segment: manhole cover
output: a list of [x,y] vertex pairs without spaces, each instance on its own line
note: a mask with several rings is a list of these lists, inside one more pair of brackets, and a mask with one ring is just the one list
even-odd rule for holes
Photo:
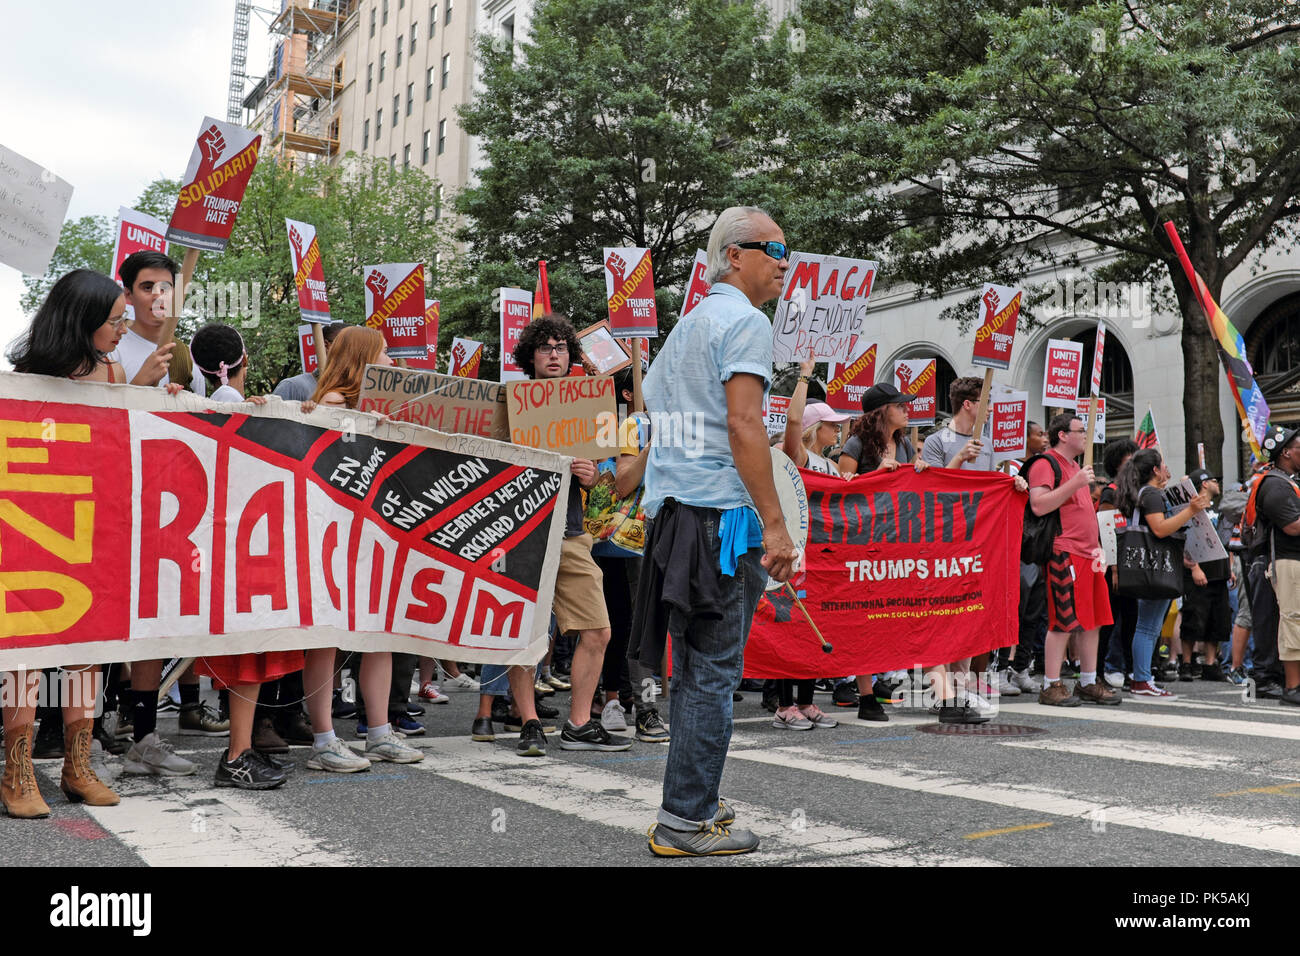
[[940,735],[985,736],[1006,737],[1035,735],[1047,732],[1045,728],[1001,723],[969,724],[946,724],[937,723],[919,726],[915,728],[923,732]]

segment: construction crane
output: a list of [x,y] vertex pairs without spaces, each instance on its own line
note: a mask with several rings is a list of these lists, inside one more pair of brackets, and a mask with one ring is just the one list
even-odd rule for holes
[[228,96],[227,121],[234,123],[241,123],[243,93],[246,77],[247,54],[251,3],[247,0],[236,0]]

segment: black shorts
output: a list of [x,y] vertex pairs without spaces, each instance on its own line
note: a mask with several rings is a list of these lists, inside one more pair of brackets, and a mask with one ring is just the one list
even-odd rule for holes
[[1226,580],[1210,581],[1203,587],[1196,586],[1189,571],[1185,576],[1185,587],[1180,630],[1180,638],[1184,643],[1211,642],[1217,643],[1229,639],[1231,631],[1231,610]]

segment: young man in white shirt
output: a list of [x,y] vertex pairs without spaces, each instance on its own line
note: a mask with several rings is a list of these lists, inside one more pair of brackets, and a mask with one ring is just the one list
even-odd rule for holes
[[[159,341],[179,267],[174,260],[162,253],[152,250],[144,250],[128,256],[119,269],[119,278],[123,284],[126,302],[134,310],[134,316],[118,344],[115,359],[122,364],[129,384],[151,386],[170,383],[169,370],[178,343]],[[190,368],[190,381],[185,383],[190,390],[201,396],[207,395],[203,378],[191,361],[186,363]]]

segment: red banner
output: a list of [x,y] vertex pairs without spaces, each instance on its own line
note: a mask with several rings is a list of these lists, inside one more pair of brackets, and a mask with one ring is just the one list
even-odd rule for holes
[[830,363],[828,384],[826,390],[826,402],[834,411],[858,415],[862,413],[862,397],[867,388],[874,384],[877,353],[877,344],[859,339],[860,351],[848,364]]
[[856,476],[850,481],[801,469],[810,502],[811,526],[800,596],[819,629],[835,647],[828,655],[787,591],[769,591],[759,603],[745,651],[744,676],[759,678],[811,678],[871,673],[948,663],[1016,642],[1018,629],[1019,553],[1025,497],[1013,491],[1013,478],[1002,474],[931,468],[919,474],[910,469]]
[[228,242],[248,183],[258,159],[261,136],[234,124],[205,117],[191,155],[166,235],[169,241],[200,250],[222,252]]
[[544,655],[552,590],[563,532],[569,466],[562,457],[466,435],[452,436],[402,423],[357,425],[355,411],[319,409],[302,422],[296,410],[215,403],[190,396],[0,372],[0,514],[6,541],[0,556],[0,671],[90,661],[116,661],[318,647],[389,650],[499,663],[528,663]]

